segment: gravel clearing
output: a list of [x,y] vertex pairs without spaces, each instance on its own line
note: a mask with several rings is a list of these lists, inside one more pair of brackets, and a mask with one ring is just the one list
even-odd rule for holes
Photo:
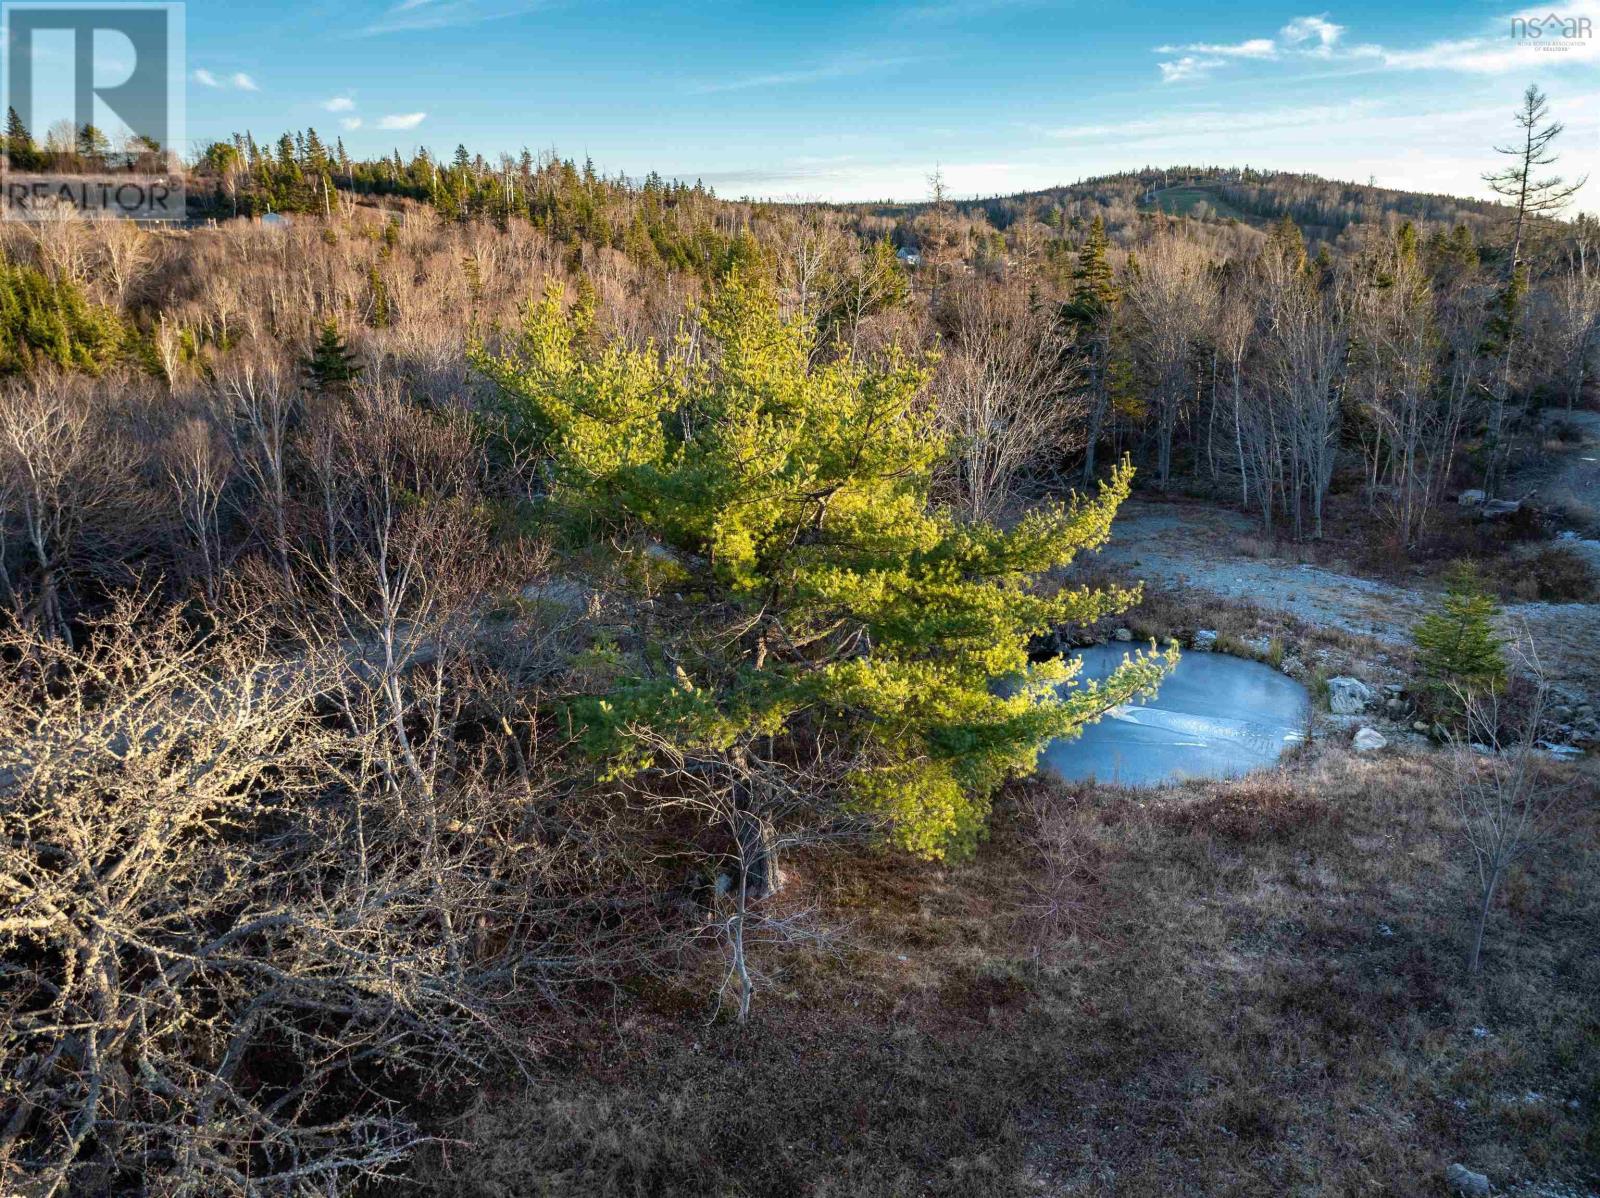
[[[1092,568],[1108,568],[1166,587],[1194,589],[1285,613],[1304,622],[1398,645],[1408,643],[1410,629],[1437,599],[1438,591],[1421,590],[1280,559],[1244,556],[1237,548],[1240,538],[1257,534],[1259,525],[1243,513],[1197,503],[1163,503],[1129,499],[1114,522],[1111,543],[1084,562]],[[1600,681],[1600,605],[1524,603],[1506,606],[1503,627],[1508,637],[1530,632],[1552,680],[1595,692]]]

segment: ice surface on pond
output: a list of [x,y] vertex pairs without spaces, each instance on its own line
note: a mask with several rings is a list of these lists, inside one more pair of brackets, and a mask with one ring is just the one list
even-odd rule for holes
[[[1052,741],[1041,754],[1040,769],[1070,781],[1093,779],[1130,785],[1150,785],[1196,777],[1220,778],[1238,776],[1274,763],[1286,748],[1304,739],[1309,697],[1304,686],[1264,664],[1216,653],[1187,651],[1154,696],[1111,708],[1097,723],[1085,727],[1078,738]],[[1105,679],[1120,665],[1128,646],[1092,646],[1076,655],[1084,662],[1078,680]]]

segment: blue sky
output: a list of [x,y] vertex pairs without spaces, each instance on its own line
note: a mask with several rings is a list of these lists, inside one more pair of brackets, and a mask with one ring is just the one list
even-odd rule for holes
[[1556,4],[1555,13],[1587,20],[1590,33],[1553,50],[1550,26],[1536,45],[1511,33],[1516,4],[1350,1],[1325,10],[1247,0],[1222,7],[1148,0],[1116,6],[1055,0],[902,0],[898,2],[754,3],[731,0],[392,0],[243,5],[191,0],[187,7],[189,139],[204,142],[247,127],[261,139],[310,125],[361,155],[426,145],[448,155],[459,142],[489,157],[525,146],[592,158],[603,171],[702,178],[723,194],[847,200],[920,197],[936,164],[957,195],[990,194],[1040,187],[1128,167],[1193,162],[1273,167],[1420,189],[1481,194],[1480,172],[1497,165],[1490,145],[1511,135],[1510,113],[1527,82],[1538,81],[1566,126],[1564,174],[1594,173],[1581,206],[1600,211],[1600,0]]

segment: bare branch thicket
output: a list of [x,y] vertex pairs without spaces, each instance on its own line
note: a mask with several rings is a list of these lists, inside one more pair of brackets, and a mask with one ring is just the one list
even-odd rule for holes
[[[315,647],[285,660],[234,596],[222,632],[200,643],[176,613],[129,600],[89,628],[80,650],[23,628],[0,634],[0,653],[30,665],[0,676],[0,1016],[0,1188],[6,1192],[273,1195],[342,1192],[358,1177],[389,1176],[427,1136],[405,1112],[417,1093],[444,1093],[496,1061],[521,1062],[539,1045],[537,1031],[518,1020],[574,979],[606,978],[656,937],[632,932],[652,911],[641,900],[619,921],[607,900],[626,894],[633,872],[566,811],[553,756],[523,749],[529,731],[463,740],[453,730],[495,709],[478,698],[521,691],[486,660],[442,655],[410,680],[408,719],[424,713],[439,725],[416,751],[421,780],[398,768],[382,678],[346,654]],[[350,721],[361,694],[379,717]]]
[[1087,855],[1081,844],[1081,831],[1072,806],[1057,795],[1030,788],[1019,792],[1018,801],[1023,838],[1041,866],[1027,875],[1024,881],[1026,896],[1019,911],[1019,932],[1027,939],[1036,970],[1048,964],[1053,948],[1064,944],[1086,925],[1086,880]]
[[7,1016],[0,1042],[6,1086],[0,1106],[0,1166],[7,1188],[41,1194],[108,1193],[131,1184],[148,1193],[279,1193],[321,1190],[335,1175],[382,1172],[397,1162],[418,1133],[384,1104],[320,1108],[365,1058],[379,1067],[423,1069],[409,1042],[436,1021],[481,1018],[414,944],[394,944],[388,928],[415,899],[393,861],[363,838],[363,856],[353,857],[349,805],[318,806],[318,798],[335,790],[345,746],[305,724],[314,671],[274,665],[260,644],[241,639],[197,649],[178,620],[128,603],[96,627],[81,651],[24,630],[6,633],[6,649],[33,664],[0,680],[0,776],[4,789],[0,876],[10,912],[0,926],[0,998]]
[[[659,951],[661,914],[638,867],[580,790],[554,771],[562,746],[541,746],[540,691],[571,652],[566,626],[539,619],[489,629],[480,608],[489,571],[523,566],[490,552],[476,500],[480,450],[465,419],[419,410],[385,389],[313,412],[304,460],[330,514],[325,542],[302,538],[291,548],[298,586],[262,569],[220,598],[219,633],[198,644],[176,615],[126,601],[72,646],[21,627],[0,651],[31,666],[0,678],[0,877],[11,914],[0,927],[0,1077],[0,1188],[57,1193],[243,1194],[326,1193],[396,1170],[424,1135],[405,1115],[408,1097],[463,1082],[496,1058],[522,1061],[539,1038],[516,1022],[575,979],[606,979]],[[268,427],[282,415],[275,399],[237,379],[242,399]]]
[[1043,313],[1030,312],[1023,297],[980,285],[966,284],[946,291],[946,310],[953,329],[953,344],[942,360],[935,382],[937,413],[953,444],[954,487],[959,505],[972,519],[990,519],[1015,498],[1015,487],[1025,472],[1033,468],[1055,468],[1081,433],[1083,405],[1071,388],[1075,375],[1065,336]]
[[0,516],[4,517],[4,538],[18,540],[25,549],[16,569],[27,572],[34,582],[31,608],[45,629],[62,638],[70,638],[68,593],[76,573],[113,572],[122,583],[123,551],[135,532],[153,518],[141,502],[134,445],[112,423],[108,406],[92,388],[58,379],[0,390]]

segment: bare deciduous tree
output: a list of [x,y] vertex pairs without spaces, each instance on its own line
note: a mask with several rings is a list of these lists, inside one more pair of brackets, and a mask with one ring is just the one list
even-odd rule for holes
[[197,570],[208,597],[216,603],[225,563],[220,514],[223,494],[229,481],[232,465],[231,455],[219,431],[206,416],[193,416],[179,423],[170,436],[163,453],[167,478],[172,488],[178,513],[199,561]]
[[1550,692],[1532,650],[1522,653],[1524,669],[1532,678],[1533,692],[1523,709],[1511,712],[1503,692],[1462,691],[1456,694],[1464,717],[1462,733],[1454,740],[1452,767],[1456,810],[1475,862],[1479,884],[1467,968],[1473,975],[1479,971],[1486,928],[1495,896],[1510,867],[1538,846],[1549,819],[1565,795],[1563,788],[1551,783],[1541,768],[1539,743],[1544,731]]
[[102,412],[83,389],[59,384],[35,385],[0,391],[0,495],[6,497],[11,522],[27,546],[37,575],[36,613],[44,626],[62,638],[71,638],[63,593],[71,570],[78,564],[85,533],[94,528],[115,534],[136,505],[131,446],[105,431]]
[[234,453],[269,525],[268,540],[286,583],[292,580],[289,552],[288,514],[289,498],[287,457],[290,431],[299,405],[299,395],[278,362],[270,360],[260,365],[246,361],[219,381],[222,399],[232,412],[232,436]]
[[973,519],[986,519],[997,513],[1012,497],[1017,478],[1031,466],[1057,463],[1080,425],[1081,403],[1071,395],[1072,368],[1064,335],[1042,315],[1028,310],[1017,295],[973,282],[956,290],[948,305],[954,313],[955,345],[944,357],[935,385],[941,423],[953,439],[957,492],[961,506]]
[[1170,482],[1174,436],[1196,389],[1195,356],[1212,319],[1217,290],[1207,275],[1207,258],[1199,246],[1175,236],[1164,236],[1150,243],[1139,254],[1138,265],[1128,281],[1124,301],[1131,314],[1130,330],[1145,377],[1156,424],[1158,481],[1163,488]]

